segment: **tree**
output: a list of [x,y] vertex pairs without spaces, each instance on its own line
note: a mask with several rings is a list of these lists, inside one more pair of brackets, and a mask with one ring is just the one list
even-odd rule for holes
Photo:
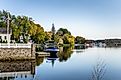
[[80,36],[76,36],[75,41],[76,44],[84,44],[86,40],[84,40],[86,39]]
[[58,44],[61,37],[61,40],[63,40],[63,44],[67,44],[74,45],[74,42],[75,38],[71,35],[70,31],[66,30],[68,29],[60,28],[57,32],[55,36],[55,38],[56,36],[55,41],[57,41]]
[[74,45],[74,41],[75,39],[72,35],[66,34],[64,34],[63,39],[64,44],[67,44]]
[[51,40],[52,38],[52,32],[50,30],[49,32],[45,31],[45,41]]
[[57,32],[56,34],[60,36],[64,36],[62,35],[67,34],[71,35],[71,32],[64,28],[60,28]]
[[36,33],[35,34],[31,36],[33,41],[36,43],[43,43],[45,39],[45,35],[46,35],[44,31],[44,28],[42,27],[38,24],[36,24]]

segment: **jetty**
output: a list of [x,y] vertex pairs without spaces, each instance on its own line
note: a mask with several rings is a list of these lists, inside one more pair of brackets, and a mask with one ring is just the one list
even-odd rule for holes
[[50,53],[48,52],[36,52],[36,55],[39,57],[46,57],[50,56]]

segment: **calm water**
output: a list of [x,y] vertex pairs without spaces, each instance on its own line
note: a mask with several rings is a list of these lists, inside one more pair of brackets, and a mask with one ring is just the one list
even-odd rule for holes
[[[90,48],[83,50],[71,50],[71,48],[61,48],[61,51],[56,53],[53,53],[51,52],[49,57],[45,56],[41,57],[37,57],[37,59],[36,61],[32,61],[12,62],[1,62],[0,64],[5,66],[7,65],[8,67],[4,71],[3,67],[0,67],[1,71],[0,76],[1,77],[0,80],[7,80],[7,78],[9,78],[8,80],[121,80],[121,48]],[[17,70],[16,68],[17,66]],[[11,67],[13,68],[10,68]]]

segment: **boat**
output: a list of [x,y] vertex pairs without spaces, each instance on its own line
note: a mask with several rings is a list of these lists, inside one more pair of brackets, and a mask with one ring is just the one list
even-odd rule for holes
[[52,51],[56,52],[59,51],[57,44],[53,41],[47,41],[46,43],[45,41],[44,51],[47,52],[52,52],[50,51],[54,52]]
[[50,48],[46,48],[44,51],[48,52],[49,51],[59,51],[59,49],[54,47],[48,47]]

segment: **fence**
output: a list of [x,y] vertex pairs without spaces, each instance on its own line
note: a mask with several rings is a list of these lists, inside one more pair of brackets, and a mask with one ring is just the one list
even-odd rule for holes
[[0,43],[0,48],[31,48],[31,43],[24,44],[22,43],[14,43],[16,44],[10,43]]

